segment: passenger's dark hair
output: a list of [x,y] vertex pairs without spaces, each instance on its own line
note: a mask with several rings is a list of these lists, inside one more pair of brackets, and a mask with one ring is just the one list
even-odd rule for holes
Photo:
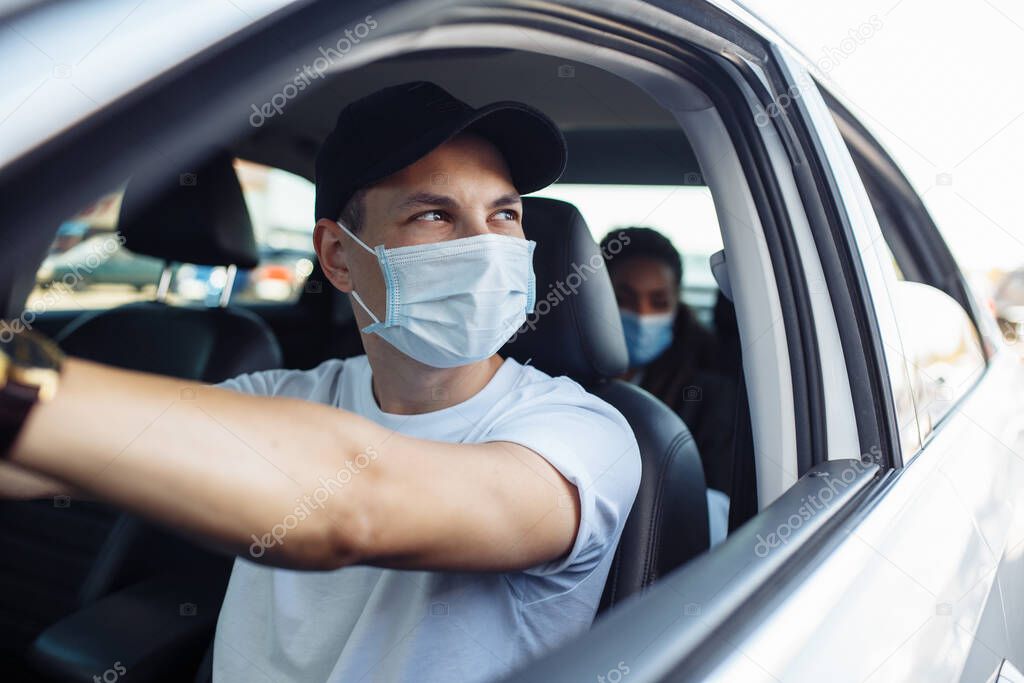
[[682,285],[683,268],[679,253],[668,238],[654,229],[646,227],[629,227],[610,231],[600,242],[600,248],[609,269],[613,270],[616,263],[624,263],[632,258],[645,257],[660,261],[669,266],[678,285]]

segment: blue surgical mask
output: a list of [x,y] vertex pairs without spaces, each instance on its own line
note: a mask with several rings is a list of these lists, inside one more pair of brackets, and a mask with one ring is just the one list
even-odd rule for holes
[[386,284],[386,310],[383,321],[369,309],[354,289],[351,296],[374,322],[361,330],[367,334],[376,334],[406,355],[432,367],[445,368],[466,365],[489,357],[498,351],[532,313],[536,297],[532,257],[536,242],[494,233],[441,242],[393,248],[369,247],[339,222],[340,227],[365,249],[377,257]]
[[620,308],[620,314],[628,350],[630,368],[636,368],[645,366],[658,357],[670,346],[673,337],[674,313],[642,315]]

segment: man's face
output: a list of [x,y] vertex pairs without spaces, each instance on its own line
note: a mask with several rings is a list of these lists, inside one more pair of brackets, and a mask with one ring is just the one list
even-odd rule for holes
[[636,256],[614,266],[609,273],[619,306],[640,315],[660,314],[674,312],[678,303],[678,291],[672,269],[660,260],[643,256]]
[[[357,236],[370,247],[382,245],[389,248],[446,241],[491,233],[523,238],[521,200],[513,184],[505,161],[493,144],[475,135],[463,134],[442,145],[420,160],[370,187],[365,193],[362,226]],[[366,304],[383,320],[387,292],[376,257],[361,247],[331,221],[320,220],[315,233],[315,246],[326,276],[340,290],[349,294],[354,288]],[[373,323],[361,308],[354,306],[359,327]]]

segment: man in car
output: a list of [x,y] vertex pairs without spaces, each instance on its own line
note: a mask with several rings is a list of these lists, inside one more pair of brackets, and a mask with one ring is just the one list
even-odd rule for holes
[[7,496],[80,492],[138,513],[237,556],[215,637],[214,681],[480,681],[492,679],[588,627],[599,603],[612,555],[639,484],[639,452],[631,430],[620,414],[567,378],[554,378],[496,353],[534,308],[533,244],[523,237],[520,195],[556,181],[565,164],[565,142],[552,120],[524,104],[503,101],[475,110],[434,84],[419,82],[387,88],[345,107],[317,157],[315,249],[328,281],[351,297],[367,355],[326,362],[310,371],[279,370],[243,375],[215,388],[64,358],[55,383],[45,341],[24,333],[5,343],[7,383],[0,399],[4,462],[0,475]]

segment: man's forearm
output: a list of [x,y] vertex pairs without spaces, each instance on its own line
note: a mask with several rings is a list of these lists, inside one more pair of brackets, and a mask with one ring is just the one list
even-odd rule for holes
[[[68,358],[56,398],[34,408],[9,456],[12,463],[193,535],[233,553],[242,554],[257,537],[282,521],[324,476],[329,476],[379,435],[371,422],[329,407],[297,400],[248,396],[199,384],[120,370]],[[336,499],[333,504],[316,510],[292,533],[288,543],[274,546],[261,561],[296,567],[346,564],[345,551],[362,532],[360,516]]]
[[68,485],[51,477],[41,475],[0,459],[0,499],[17,500],[29,500],[45,498],[61,495],[70,496],[77,493]]

